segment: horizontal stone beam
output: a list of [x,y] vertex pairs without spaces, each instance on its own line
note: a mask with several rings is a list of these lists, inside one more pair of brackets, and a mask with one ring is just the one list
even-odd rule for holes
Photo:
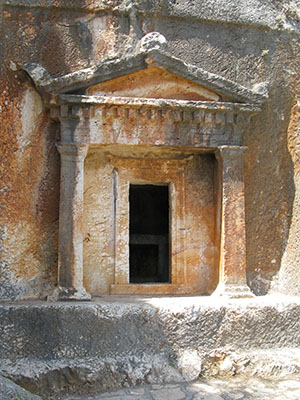
[[51,104],[56,105],[75,105],[82,106],[86,104],[89,105],[125,106],[135,108],[145,107],[160,108],[198,109],[243,112],[253,114],[260,112],[261,107],[256,105],[244,103],[224,102],[193,101],[187,100],[183,100],[165,99],[161,98],[157,99],[151,98],[127,97],[113,96],[98,96],[76,95],[58,95],[53,98]]

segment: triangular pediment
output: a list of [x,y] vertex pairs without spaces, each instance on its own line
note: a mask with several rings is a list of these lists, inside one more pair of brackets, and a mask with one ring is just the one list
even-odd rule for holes
[[91,86],[86,91],[86,95],[101,96],[114,96],[123,97],[165,99],[200,101],[220,101],[222,96],[204,87],[170,72],[162,68],[154,66],[150,66],[149,68],[135,72]]
[[169,54],[165,49],[156,47],[156,42],[149,47],[141,47],[135,55],[121,59],[112,59],[95,66],[56,78],[52,78],[42,66],[35,64],[26,64],[23,69],[28,73],[39,91],[48,99],[53,95],[60,94],[131,97],[148,98],[156,98],[182,100],[225,102],[243,103],[260,105],[267,97],[267,93],[247,88],[223,77],[204,70],[194,65],[188,64],[184,61]]

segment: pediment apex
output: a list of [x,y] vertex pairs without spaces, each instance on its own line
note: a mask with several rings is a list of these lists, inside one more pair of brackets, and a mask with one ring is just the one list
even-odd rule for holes
[[[213,73],[207,71],[195,65],[189,64],[178,58],[171,55],[167,50],[167,45],[163,36],[155,32],[153,32],[142,39],[138,45],[136,54],[122,59],[117,58],[108,60],[92,67],[76,71],[72,73],[56,78],[52,78],[44,68],[37,64],[25,64],[24,69],[34,82],[38,90],[46,97],[57,94],[85,94],[90,87],[98,84],[128,75],[135,72],[146,70],[151,67],[157,67],[162,69],[181,78],[186,79],[220,96],[223,101],[227,101],[260,105],[265,101],[268,96],[266,83],[256,85],[259,90],[247,88],[235,82]],[[264,91],[260,90],[263,85]]]

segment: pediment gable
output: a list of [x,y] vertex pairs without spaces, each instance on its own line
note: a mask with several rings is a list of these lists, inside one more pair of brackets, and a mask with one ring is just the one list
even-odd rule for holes
[[247,103],[259,105],[267,98],[267,94],[245,87],[225,78],[202,69],[194,65],[187,64],[182,60],[171,55],[166,50],[165,43],[161,46],[163,36],[157,33],[150,33],[143,38],[136,54],[127,58],[109,60],[98,65],[56,78],[52,78],[44,68],[36,64],[26,64],[23,69],[28,73],[38,89],[46,98],[56,94],[91,95],[170,99],[182,100]]
[[177,100],[202,101],[220,101],[222,96],[206,88],[180,76],[173,74],[162,68],[154,66],[150,66],[149,68],[106,81],[90,86],[86,91],[86,95],[101,96],[112,96],[138,98],[168,99]]

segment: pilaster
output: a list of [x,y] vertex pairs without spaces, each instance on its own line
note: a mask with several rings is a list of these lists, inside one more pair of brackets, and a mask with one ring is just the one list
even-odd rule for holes
[[216,157],[218,161],[218,165],[221,191],[221,228],[220,247],[219,284],[214,294],[231,298],[244,297],[254,297],[247,285],[246,278],[246,241],[245,218],[244,183],[243,165],[247,147],[243,146],[220,146],[216,152]]
[[91,296],[86,292],[83,286],[83,243],[82,230],[83,208],[84,161],[88,149],[88,145],[83,144],[59,143],[57,147],[61,157],[61,173],[60,196],[59,235],[58,280],[59,289],[57,298],[60,300],[90,300]]

